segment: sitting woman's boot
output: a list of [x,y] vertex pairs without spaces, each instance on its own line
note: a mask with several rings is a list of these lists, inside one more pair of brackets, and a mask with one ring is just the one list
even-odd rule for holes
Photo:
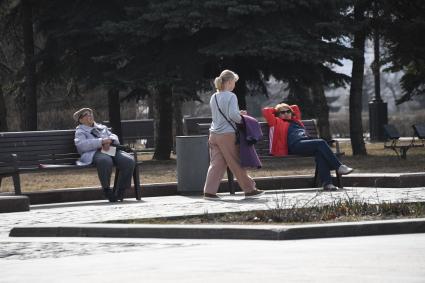
[[103,188],[103,194],[106,199],[109,199],[110,198],[112,194],[112,190],[109,188]]
[[114,189],[111,194],[109,198],[109,201],[112,202],[118,202],[118,201],[122,202],[124,198],[124,190],[118,190],[114,188]]

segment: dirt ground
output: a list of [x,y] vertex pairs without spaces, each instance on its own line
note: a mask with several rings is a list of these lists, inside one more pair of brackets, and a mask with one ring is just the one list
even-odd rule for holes
[[[341,142],[341,151],[346,153],[342,158],[342,162],[354,168],[356,173],[370,173],[425,172],[425,147],[409,149],[406,160],[399,159],[394,152],[388,149],[384,149],[383,143],[367,143],[368,156],[359,157],[357,156],[352,156],[350,142]],[[57,189],[83,187],[99,186],[96,170],[93,168],[86,171],[78,170],[31,174],[25,174],[21,175],[21,184],[23,192]],[[265,160],[263,163],[263,168],[256,170],[249,170],[249,174],[253,177],[280,176],[314,174],[314,161],[311,157],[306,159],[292,159],[284,161],[280,160]],[[143,159],[143,163],[140,169],[140,175],[142,184],[152,183],[175,182],[177,180],[175,155],[168,161],[154,161],[151,154],[142,154],[139,159]],[[13,191],[13,184],[11,178],[4,178],[1,185],[0,192],[6,192]]]

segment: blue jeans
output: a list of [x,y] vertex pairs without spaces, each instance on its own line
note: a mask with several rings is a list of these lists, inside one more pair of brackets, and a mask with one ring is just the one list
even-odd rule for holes
[[306,156],[314,156],[315,158],[316,164],[321,181],[323,185],[330,184],[332,183],[330,172],[330,170],[337,170],[342,164],[337,158],[331,149],[326,141],[322,139],[311,139],[307,140],[301,140],[292,145],[288,149],[290,154],[294,154]]

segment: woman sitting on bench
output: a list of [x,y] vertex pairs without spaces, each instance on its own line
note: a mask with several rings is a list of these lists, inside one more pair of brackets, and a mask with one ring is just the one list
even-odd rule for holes
[[332,184],[330,170],[337,170],[338,175],[344,175],[352,173],[353,169],[341,163],[335,155],[325,140],[321,139],[313,139],[308,136],[301,120],[301,113],[297,105],[290,105],[282,103],[277,105],[273,108],[267,107],[262,110],[263,115],[269,125],[270,133],[269,137],[271,146],[270,153],[275,156],[284,156],[290,154],[294,154],[306,156],[314,156],[318,169],[318,171],[324,190],[331,191],[339,189]]
[[[134,158],[129,154],[123,151],[116,149],[114,150],[110,148],[120,144],[117,136],[109,131],[107,127],[94,121],[93,112],[91,108],[82,108],[73,114],[74,120],[79,123],[76,129],[74,141],[77,149],[81,156],[76,165],[86,165],[93,164],[96,166],[98,174],[103,190],[105,196],[110,202],[123,201],[124,190],[131,187],[131,180],[135,164]],[[119,170],[119,174],[115,190],[113,192],[110,188],[110,180],[114,163]]]

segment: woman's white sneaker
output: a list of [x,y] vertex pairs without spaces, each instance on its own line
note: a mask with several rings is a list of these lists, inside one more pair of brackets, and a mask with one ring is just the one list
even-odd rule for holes
[[250,192],[246,192],[245,195],[245,199],[250,198],[256,198],[264,194],[265,192],[261,190],[257,189],[254,189],[254,190]]
[[337,171],[339,175],[347,175],[351,173],[354,169],[349,167],[345,165],[341,165],[338,169]]
[[337,191],[338,189],[338,187],[337,187],[332,184],[327,184],[323,186],[323,190],[326,191]]

